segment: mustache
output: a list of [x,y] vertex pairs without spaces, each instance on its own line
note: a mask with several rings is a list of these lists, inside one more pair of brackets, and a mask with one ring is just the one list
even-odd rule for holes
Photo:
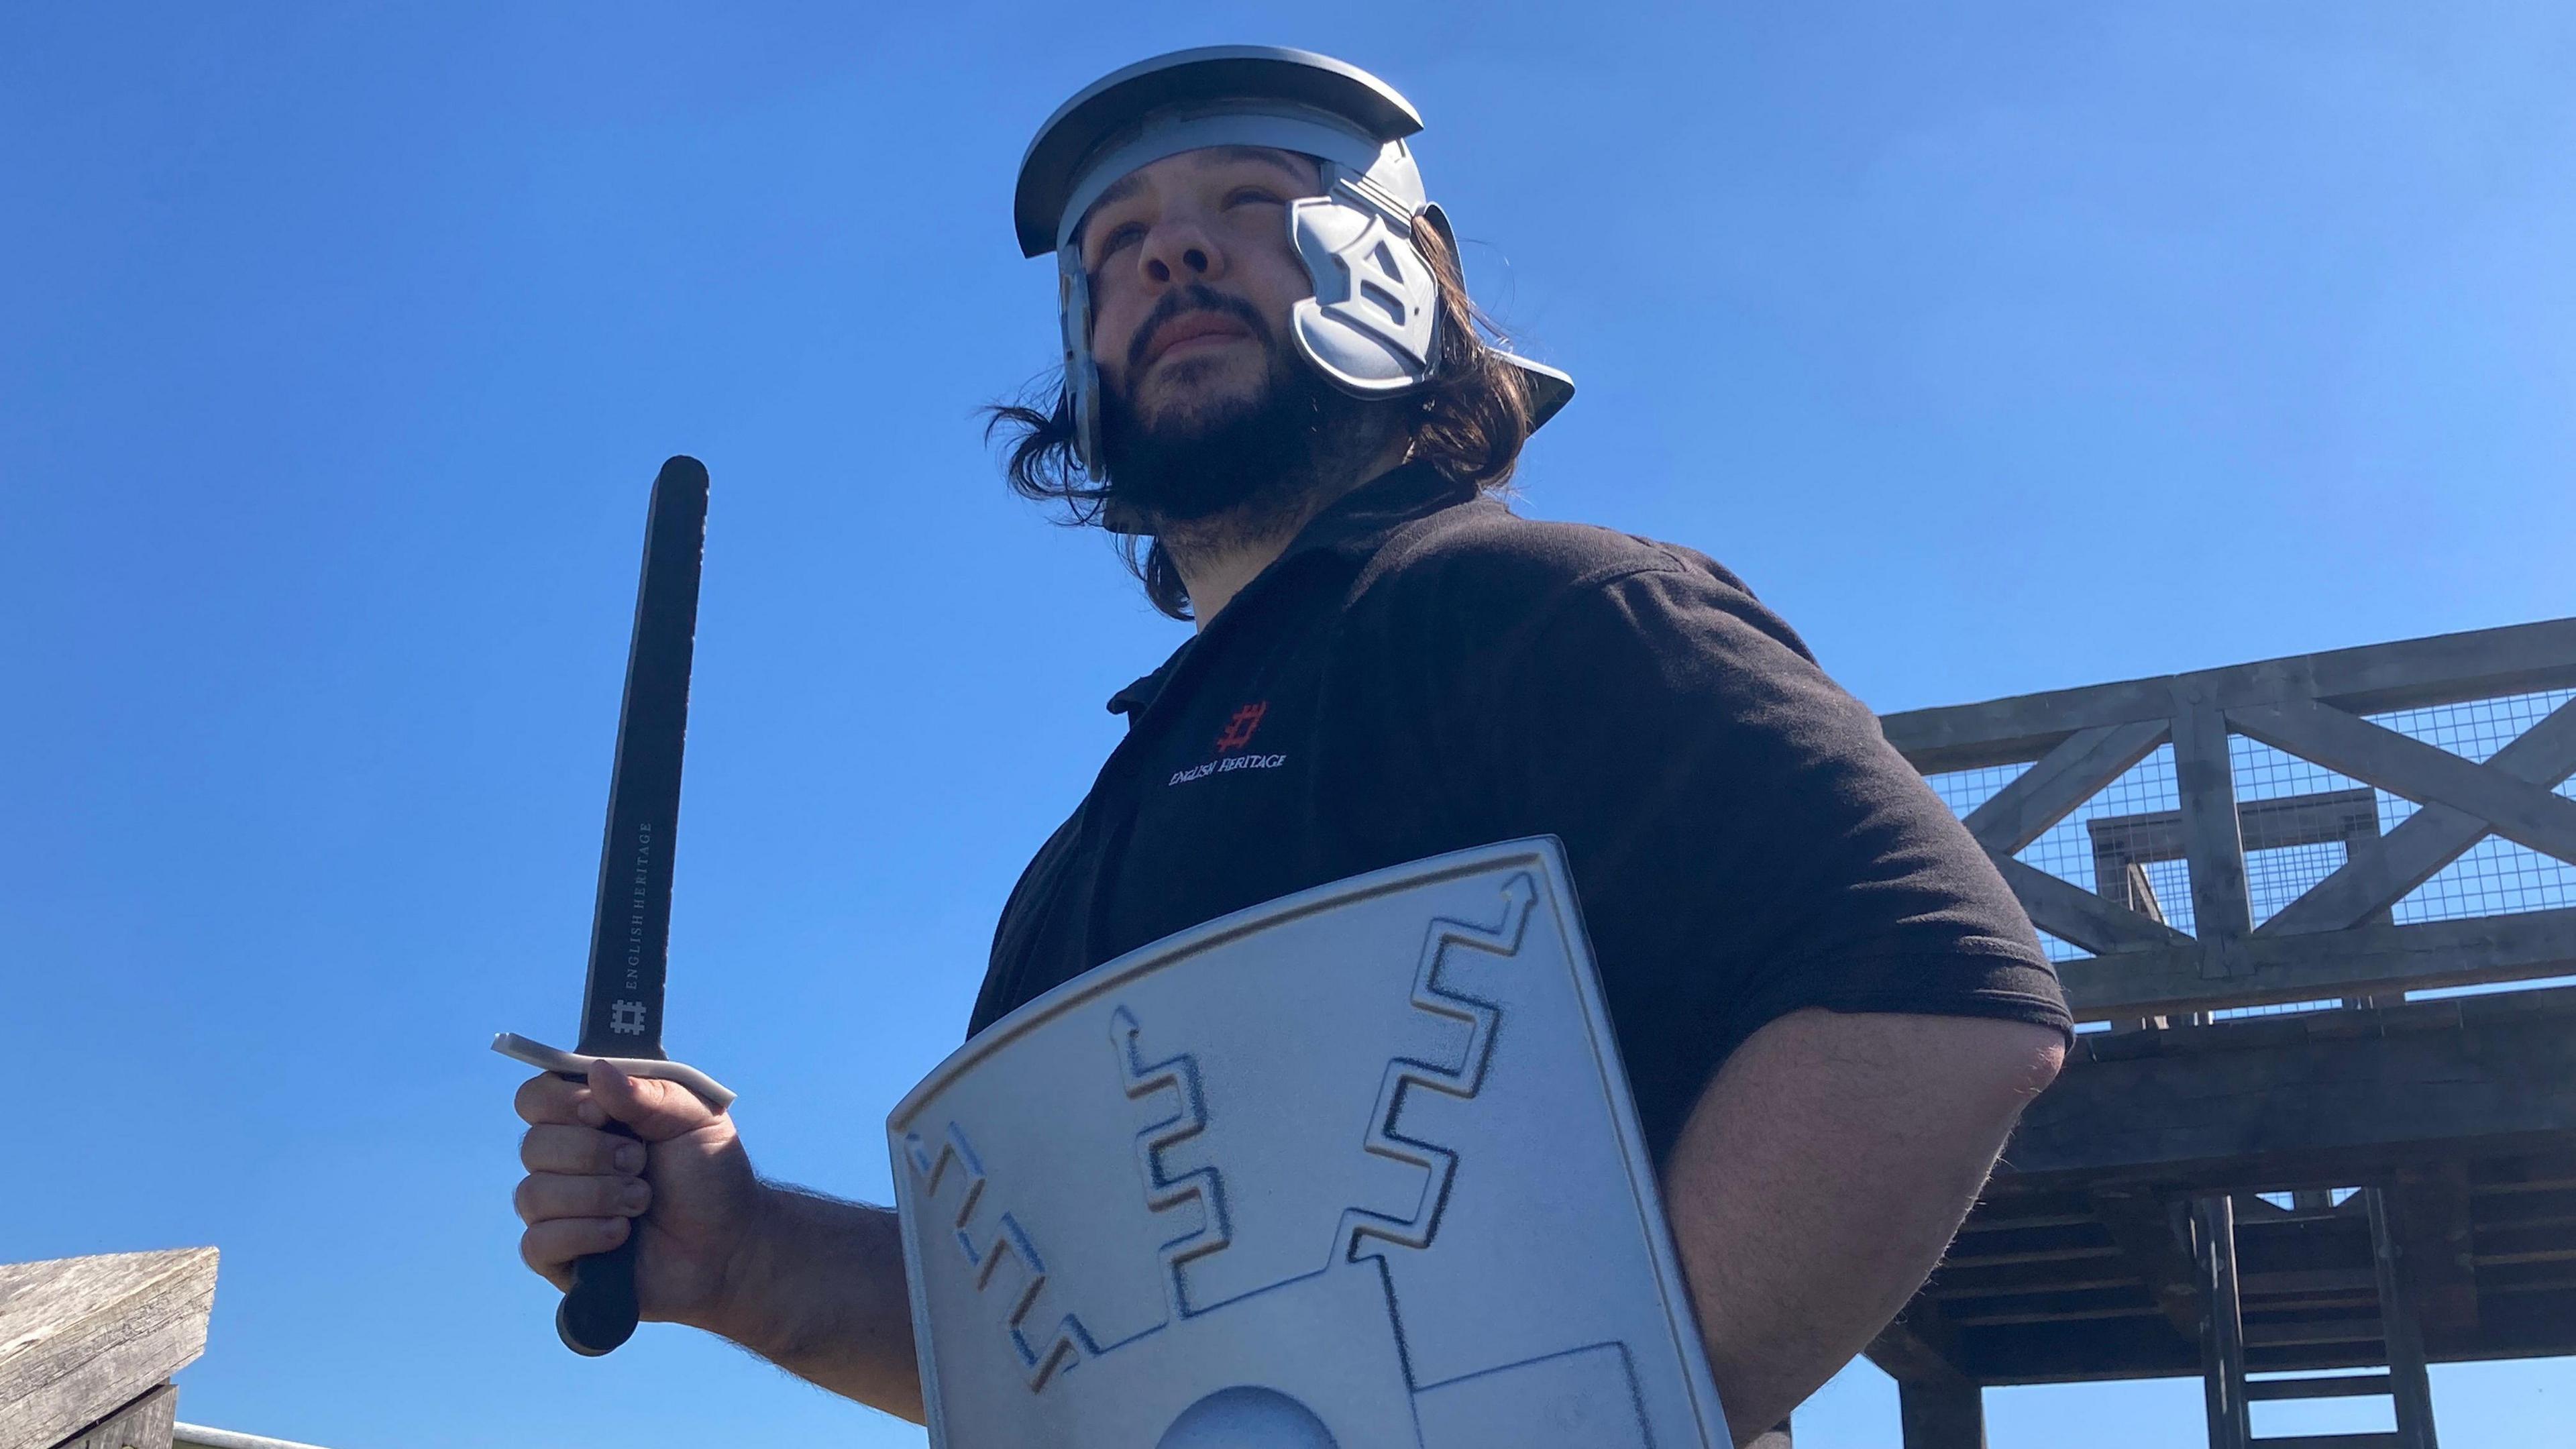
[[1127,350],[1126,365],[1131,374],[1145,365],[1147,351],[1160,329],[1171,320],[1194,311],[1212,311],[1242,323],[1254,337],[1268,347],[1272,341],[1266,321],[1254,307],[1244,300],[1223,294],[1203,284],[1193,283],[1165,294],[1137,330]]

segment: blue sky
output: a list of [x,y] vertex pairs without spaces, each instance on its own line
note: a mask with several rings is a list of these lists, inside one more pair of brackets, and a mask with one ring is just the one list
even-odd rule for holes
[[[18,1085],[0,1260],[211,1242],[225,1249],[212,1352],[185,1377],[182,1417],[357,1449],[523,1443],[920,1442],[715,1343],[665,1328],[594,1364],[554,1347],[548,1291],[514,1264],[512,1068],[481,1049],[491,1031],[570,1032],[646,485],[662,455],[695,452],[715,474],[675,928],[672,1046],[736,1086],[755,1159],[772,1174],[883,1200],[882,1112],[957,1042],[1003,892],[1115,739],[1101,700],[1176,644],[1092,537],[1051,529],[1000,489],[973,415],[1052,360],[1052,272],[1011,245],[1008,186],[1031,129],[1066,94],[1111,67],[1179,45],[1262,39],[1333,51],[1387,76],[1424,110],[1426,176],[1465,236],[1476,290],[1584,390],[1525,463],[1525,509],[1657,534],[1724,558],[1798,625],[1844,684],[1884,711],[2575,612],[2576,14],[2557,4],[2078,7],[1360,5],[1313,0],[1174,11],[1027,5],[26,5],[0,19],[0,1059]],[[2195,1382],[1991,1394],[1996,1447],[2188,1443],[2199,1431]],[[2560,1361],[2437,1373],[2446,1443],[2537,1446],[2567,1420],[2576,1372]],[[1893,1391],[1861,1367],[1801,1415],[1804,1445],[1892,1444]]]

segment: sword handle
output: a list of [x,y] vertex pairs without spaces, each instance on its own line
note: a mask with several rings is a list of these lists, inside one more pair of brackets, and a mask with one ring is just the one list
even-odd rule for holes
[[[587,1357],[603,1356],[626,1342],[638,1326],[639,1310],[635,1278],[637,1254],[643,1230],[642,1217],[628,1219],[630,1231],[620,1243],[604,1252],[576,1259],[572,1265],[572,1285],[560,1303],[555,1318],[558,1335],[569,1350]],[[611,1118],[604,1130],[632,1139],[636,1134],[624,1124]]]

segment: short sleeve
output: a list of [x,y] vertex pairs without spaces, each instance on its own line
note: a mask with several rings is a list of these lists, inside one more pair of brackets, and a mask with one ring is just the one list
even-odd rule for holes
[[1463,832],[1492,839],[1551,833],[1565,845],[1648,1141],[1660,1155],[1723,1058],[1768,1021],[1803,1008],[2001,1018],[2069,1030],[2061,989],[2022,910],[1964,826],[1884,739],[1874,714],[1826,677],[1788,627],[1716,566],[1695,564],[1675,553],[1661,562],[1616,570],[1569,586],[1460,660],[1467,676],[1448,692],[1469,714],[1446,728],[1475,742],[1453,787],[1472,815]]

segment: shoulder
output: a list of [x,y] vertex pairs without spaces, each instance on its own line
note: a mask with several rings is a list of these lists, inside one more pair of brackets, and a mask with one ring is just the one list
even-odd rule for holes
[[1479,500],[1416,521],[1393,534],[1364,567],[1354,585],[1351,612],[1375,629],[1469,647],[1512,639],[1525,645],[1541,634],[1590,634],[1603,628],[1648,630],[1688,617],[1731,631],[1743,628],[1802,658],[1811,658],[1802,640],[1726,565],[1689,548],[1601,526],[1524,518],[1494,500]]

